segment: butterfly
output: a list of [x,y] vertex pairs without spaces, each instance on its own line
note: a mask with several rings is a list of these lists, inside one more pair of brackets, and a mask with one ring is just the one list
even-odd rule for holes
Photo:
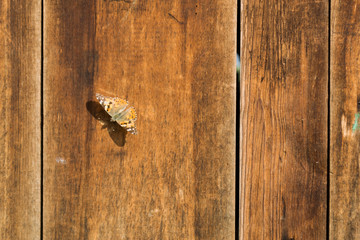
[[123,127],[129,132],[135,135],[137,132],[135,122],[137,119],[137,115],[134,107],[128,107],[128,101],[124,100],[125,99],[104,96],[100,94],[96,94],[96,97],[100,104],[111,117],[110,121],[115,122],[115,121],[122,127]]

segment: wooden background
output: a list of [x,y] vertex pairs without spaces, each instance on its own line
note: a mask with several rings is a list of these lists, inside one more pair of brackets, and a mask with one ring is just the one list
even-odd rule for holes
[[330,1],[320,0],[300,1],[296,0],[270,1],[255,1],[243,0],[241,4],[241,60],[240,109],[240,162],[239,239],[360,239],[360,204],[359,165],[360,121],[355,125],[360,116],[360,58],[360,16],[359,1]]
[[[330,239],[360,239],[360,128],[356,126],[355,122],[360,113],[360,8],[359,10],[360,1],[347,1],[341,2],[333,1],[331,7],[331,18],[334,19],[331,24],[331,36],[330,67],[331,71],[330,84],[331,91],[330,96],[330,174]],[[356,124],[360,126],[360,120]]]
[[[236,6],[235,0],[217,0],[207,4],[195,1],[97,1],[93,0],[69,1],[44,1],[44,166],[43,239],[228,239],[235,236],[235,93],[236,89],[235,72]],[[125,98],[136,108],[138,116],[137,125],[139,134],[134,136],[119,130],[115,134],[102,127],[101,123],[93,116],[99,114],[95,99],[95,93]]]
[[6,0],[0,3],[0,114],[2,118],[0,122],[0,239],[40,239],[41,229],[41,1],[12,1]]
[[[241,1],[241,22],[240,143],[239,205],[235,206],[235,71],[236,0],[196,1],[145,1],[135,0],[45,1],[5,0],[0,5],[0,90],[1,94],[0,157],[0,239],[235,239],[270,239],[360,239],[359,161],[360,119],[359,1],[327,1],[323,0]],[[133,136],[114,124],[102,126],[102,122],[109,123],[109,119],[96,102],[95,93],[126,98],[137,110],[139,135]],[[239,210],[239,216],[235,216],[235,207]]]
[[262,1],[258,2],[245,0],[242,4],[242,38],[241,101],[241,117],[240,121],[241,139],[240,149],[241,171],[240,227],[241,239],[326,239],[326,233],[328,134],[328,21],[329,7],[327,1]]

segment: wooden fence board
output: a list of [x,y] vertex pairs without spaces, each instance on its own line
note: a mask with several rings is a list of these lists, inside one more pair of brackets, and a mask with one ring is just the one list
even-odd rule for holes
[[0,113],[2,117],[0,127],[0,239],[40,239],[40,209],[41,155],[41,112],[40,108],[41,88],[41,1],[5,0],[0,3],[0,90]]
[[328,1],[311,0],[307,1],[294,0],[282,1],[253,1],[243,0],[241,8],[241,60],[240,162],[241,166],[240,187],[240,239],[326,239],[326,233],[327,141],[328,103],[328,14],[329,10]]
[[357,6],[360,2],[358,1],[332,1],[331,12],[331,62],[330,66],[331,72],[331,98],[330,116],[331,120],[330,145],[330,233],[330,239],[360,239],[360,171],[359,167],[360,153],[360,83],[359,79],[360,73],[360,10]]
[[[235,134],[235,60],[236,2],[232,0],[218,0],[205,3],[190,1],[67,1],[45,1],[44,18],[45,23],[44,38],[45,49],[44,72],[44,239],[232,239],[235,231]],[[138,115],[137,125],[139,134],[134,136],[111,124],[95,100],[95,93],[125,98],[135,107]],[[109,123],[103,127],[101,121]]]

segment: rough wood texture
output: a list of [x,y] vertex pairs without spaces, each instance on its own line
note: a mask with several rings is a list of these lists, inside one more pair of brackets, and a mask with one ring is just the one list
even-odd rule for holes
[[40,152],[41,128],[40,108],[41,64],[41,1],[31,1],[21,0],[17,1],[5,0],[0,3],[0,112],[1,119],[0,127],[0,239],[40,239],[40,181],[41,171],[40,167],[41,161]]
[[331,109],[330,118],[331,116],[330,168],[330,239],[360,239],[360,171],[359,167],[360,159],[360,83],[359,79],[360,73],[360,9],[359,7],[360,1],[332,1],[331,32]]
[[[121,1],[45,1],[45,61],[44,108],[45,114],[44,139],[44,239],[233,239],[235,230],[235,185],[235,60],[236,2],[232,0],[219,0],[203,3],[196,1],[141,1],[137,0]],[[137,125],[139,133],[136,137],[116,128],[113,132],[108,126],[102,127],[101,122],[108,121],[95,101],[96,92],[106,95],[125,98],[136,108],[138,115]]]
[[240,157],[241,165],[240,194],[240,239],[326,239],[326,234],[327,131],[328,113],[327,98],[328,86],[328,1],[313,0],[304,2],[299,0],[287,1],[254,1],[242,0],[241,23],[242,34],[241,41],[241,88]]

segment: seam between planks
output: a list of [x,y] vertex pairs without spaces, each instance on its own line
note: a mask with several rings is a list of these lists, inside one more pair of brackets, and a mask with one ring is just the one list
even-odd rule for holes
[[40,85],[41,83],[40,89],[41,93],[40,94],[40,107],[41,123],[40,130],[41,128],[40,145],[40,152],[41,150],[40,157],[41,155],[40,162],[41,160],[40,167],[40,182],[41,180],[40,187],[40,194],[41,192],[40,201],[40,239],[42,240],[43,238],[43,212],[44,214],[43,207],[43,199],[44,190],[43,192],[44,184],[43,178],[44,172],[43,173],[44,167],[44,162],[43,164],[44,155],[44,103],[44,85],[44,32],[44,0],[41,0],[41,55],[40,70],[41,68],[40,75]]
[[328,100],[327,98],[328,106],[328,119],[327,126],[328,124],[327,131],[328,131],[327,138],[327,189],[326,220],[326,239],[329,240],[330,238],[330,163],[331,165],[330,158],[330,153],[331,155],[330,148],[330,133],[331,135],[330,128],[330,124],[331,118],[330,120],[331,102],[331,97],[330,93],[331,93],[330,89],[331,85],[331,0],[329,0],[328,4]]
[[[235,117],[236,115],[235,129],[236,133],[235,134],[236,138],[235,139],[236,143],[235,144],[236,148],[235,153],[235,240],[239,240],[240,230],[240,205],[239,207],[240,201],[240,73],[236,72],[236,112]],[[241,0],[237,0],[237,15],[236,48],[236,55],[240,47],[240,34],[241,28],[240,30],[241,8]],[[239,55],[240,57],[240,50]]]

